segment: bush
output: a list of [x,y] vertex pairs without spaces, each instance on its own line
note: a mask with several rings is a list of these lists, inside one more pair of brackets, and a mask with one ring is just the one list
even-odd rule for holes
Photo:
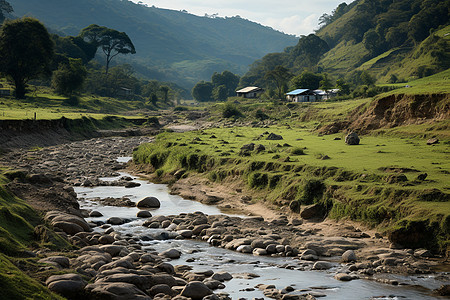
[[225,118],[232,118],[230,117],[238,118],[243,116],[243,115],[239,110],[236,105],[230,102],[226,102],[228,103],[225,103],[223,108],[222,115]]
[[301,203],[306,205],[313,204],[315,200],[317,200],[321,199],[325,190],[325,185],[322,180],[316,179],[309,179],[305,184],[303,188],[303,194],[301,198]]
[[296,147],[292,149],[291,152],[292,155],[305,155],[304,150],[303,148]]
[[263,188],[267,186],[268,182],[268,178],[267,174],[263,173],[255,172],[253,173],[251,173],[248,178],[248,183],[251,188]]

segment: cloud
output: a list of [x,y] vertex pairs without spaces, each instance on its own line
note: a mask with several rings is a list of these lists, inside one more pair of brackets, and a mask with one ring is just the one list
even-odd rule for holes
[[[284,32],[289,34],[304,35],[312,33],[318,24],[318,17],[325,13],[329,13],[341,3],[345,0],[263,0],[249,0],[245,1],[239,0],[173,0],[169,1],[165,0],[140,0],[144,3],[158,7],[179,10],[186,10],[191,13],[202,16],[206,13],[210,15],[218,13],[220,17],[240,15],[243,18],[251,20]],[[139,0],[132,0],[137,3]],[[346,1],[350,4],[351,0]]]

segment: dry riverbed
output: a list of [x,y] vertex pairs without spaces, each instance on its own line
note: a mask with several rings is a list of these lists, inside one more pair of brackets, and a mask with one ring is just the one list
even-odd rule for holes
[[[227,273],[211,272],[195,273],[189,265],[172,265],[170,261],[182,254],[173,248],[166,252],[143,251],[140,239],[115,232],[112,225],[128,222],[122,218],[110,218],[106,224],[85,222],[84,218],[96,212],[80,210],[73,186],[119,185],[133,189],[133,181],[125,177],[113,182],[104,182],[99,179],[118,175],[117,171],[125,168],[126,164],[117,161],[117,157],[130,156],[134,148],[142,143],[152,141],[150,137],[115,138],[115,137],[76,142],[34,150],[15,150],[0,157],[0,163],[19,171],[9,173],[12,180],[8,188],[35,208],[45,213],[46,218],[51,225],[80,249],[64,256],[42,249],[35,250],[47,268],[56,270],[76,270],[76,273],[52,276],[45,282],[51,290],[72,298],[86,295],[91,298],[120,296],[137,299],[227,299],[227,294],[213,291],[224,286],[231,275]],[[213,216],[197,213],[148,217],[143,226],[164,229],[168,238],[204,240],[214,246],[259,256],[282,256],[291,257],[299,261],[301,270],[327,270],[339,265],[334,278],[344,281],[371,277],[397,286],[401,281],[374,276],[385,273],[414,274],[430,274],[436,268],[449,268],[442,258],[436,258],[429,251],[421,249],[393,249],[386,238],[374,231],[348,221],[318,220],[307,221],[283,208],[277,209],[256,201],[244,187],[233,184],[217,185],[199,177],[187,177],[170,186],[172,193],[205,203],[218,205],[224,212],[243,213],[250,217],[244,218],[221,215]],[[289,289],[280,290],[272,286],[260,286],[266,296],[277,299],[314,299],[314,294],[290,295]],[[110,205],[134,205],[125,199],[104,199]],[[449,282],[448,275],[442,275],[441,280]]]

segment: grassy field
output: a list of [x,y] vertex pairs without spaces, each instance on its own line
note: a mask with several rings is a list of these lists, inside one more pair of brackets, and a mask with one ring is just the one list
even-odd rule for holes
[[[287,205],[294,207],[318,202],[328,207],[330,216],[336,218],[349,217],[388,231],[405,222],[425,220],[438,225],[437,234],[441,246],[446,244],[450,230],[450,210],[448,177],[450,173],[450,149],[449,142],[445,141],[433,146],[426,145],[426,141],[422,139],[389,137],[383,136],[363,136],[360,145],[354,146],[345,145],[342,134],[319,136],[310,132],[310,128],[301,128],[305,125],[300,122],[301,126],[260,128],[242,127],[210,129],[198,132],[178,133],[166,133],[159,135],[155,143],[140,146],[133,156],[135,162],[152,166],[155,174],[166,180],[171,180],[171,176],[180,170],[186,172],[184,176],[189,176],[189,172],[202,173],[212,181],[223,182],[230,180],[239,180],[248,186],[257,199],[274,203],[280,206]],[[241,151],[242,146],[251,143],[264,145],[264,150]],[[274,133],[282,136],[283,140],[267,140],[268,133]],[[417,175],[427,173],[426,180],[418,180]]]
[[70,119],[76,119],[85,116],[100,119],[106,116],[115,115],[125,115],[129,117],[143,117],[148,108],[144,102],[137,100],[118,99],[105,97],[81,96],[76,99],[54,95],[51,91],[41,87],[42,92],[34,94],[27,94],[27,98],[18,100],[11,97],[0,97],[0,120],[23,119],[34,119],[35,115],[37,119],[58,119],[63,116]]

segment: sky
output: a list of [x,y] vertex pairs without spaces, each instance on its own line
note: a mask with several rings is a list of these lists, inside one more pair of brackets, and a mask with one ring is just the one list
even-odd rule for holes
[[141,2],[147,5],[176,10],[185,10],[193,14],[200,16],[218,14],[219,17],[229,17],[238,15],[243,18],[268,26],[288,34],[292,34],[297,36],[306,35],[313,32],[318,26],[318,18],[325,13],[330,14],[340,3],[345,2],[348,4],[353,1],[337,0],[238,0],[137,0],[133,0],[133,2]]

